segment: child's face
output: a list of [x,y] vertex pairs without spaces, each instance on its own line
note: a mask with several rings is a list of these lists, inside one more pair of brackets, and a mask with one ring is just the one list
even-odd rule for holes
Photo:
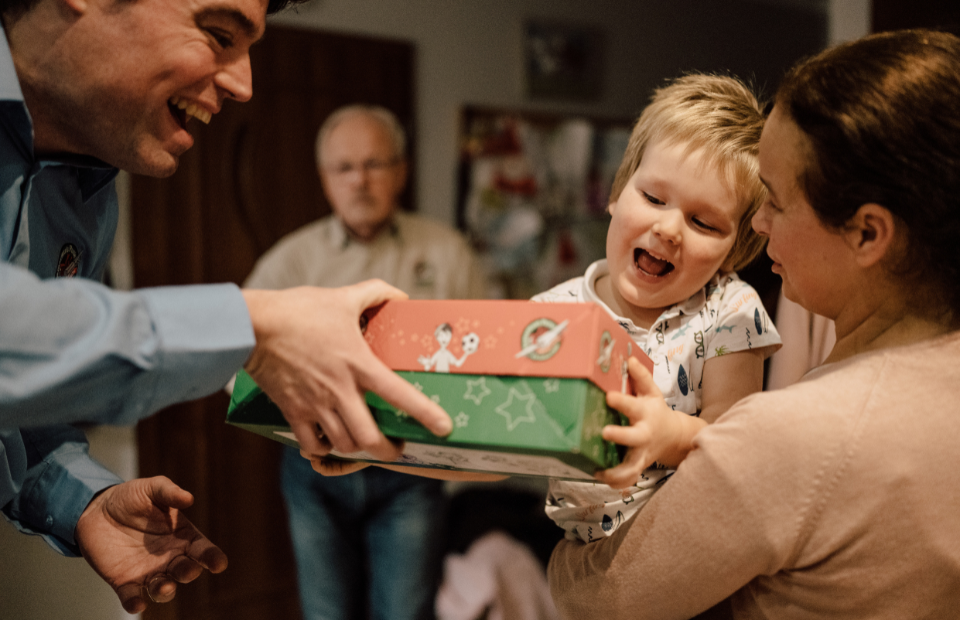
[[606,253],[610,271],[612,293],[622,312],[642,325],[649,326],[667,308],[689,298],[719,271],[733,246],[744,207],[716,166],[705,164],[705,154],[702,149],[686,154],[687,145],[660,141],[648,145],[639,166],[610,210],[612,217],[607,237]]

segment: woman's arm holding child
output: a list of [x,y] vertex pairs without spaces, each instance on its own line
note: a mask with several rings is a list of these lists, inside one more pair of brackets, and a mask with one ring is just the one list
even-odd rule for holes
[[701,428],[714,421],[734,403],[746,396],[762,389],[764,355],[762,351],[747,350],[708,359],[704,366],[701,415],[697,417],[673,410],[665,402],[650,373],[634,358],[629,359],[629,371],[634,383],[637,395],[633,396],[615,392],[607,393],[607,404],[624,414],[630,422],[629,426],[606,426],[603,431],[603,439],[629,447],[622,464],[596,474],[598,480],[614,488],[623,488],[636,484],[642,471],[656,462],[669,467],[677,467],[693,447],[693,438]]

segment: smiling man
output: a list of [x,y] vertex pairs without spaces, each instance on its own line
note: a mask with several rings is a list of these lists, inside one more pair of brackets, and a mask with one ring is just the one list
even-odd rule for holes
[[389,458],[399,450],[380,433],[362,399],[364,390],[375,390],[440,434],[450,431],[449,419],[442,410],[382,365],[365,346],[357,323],[362,310],[403,293],[378,281],[340,289],[301,288],[290,291],[243,291],[232,284],[161,288],[124,293],[98,285],[117,223],[116,170],[168,177],[193,143],[187,124],[213,120],[227,98],[245,102],[252,94],[249,48],[263,35],[266,15],[292,2],[283,0],[0,0],[0,278],[0,509],[20,530],[41,535],[64,553],[80,553],[115,590],[128,612],[141,611],[147,599],[170,600],[178,582],[190,581],[206,568],[216,573],[226,567],[226,557],[177,512],[192,502],[191,496],[163,477],[124,483],[89,458],[83,434],[66,424],[82,421],[128,425],[164,407],[215,392],[243,366],[283,410],[306,453],[324,455],[332,446],[349,452],[361,449]]

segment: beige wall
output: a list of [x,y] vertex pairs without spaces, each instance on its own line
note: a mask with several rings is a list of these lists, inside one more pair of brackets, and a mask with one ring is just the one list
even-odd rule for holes
[[[417,171],[419,212],[453,224],[455,211],[456,135],[459,109],[464,103],[589,113],[596,115],[631,118],[639,114],[653,86],[684,71],[731,71],[745,78],[755,77],[772,90],[782,70],[803,54],[816,51],[826,40],[826,17],[821,1],[726,0],[720,3],[701,0],[417,0],[320,0],[273,18],[275,22],[293,26],[407,40],[417,45]],[[523,94],[521,29],[527,17],[588,24],[600,28],[608,38],[603,99],[591,104],[527,101]]]
[[[124,612],[113,590],[92,571],[83,559],[65,558],[54,551],[39,537],[20,534],[0,518],[0,618],[7,620],[114,620],[137,618]],[[136,454],[133,427],[99,427],[88,433],[92,455],[110,469],[125,479],[136,477]]]

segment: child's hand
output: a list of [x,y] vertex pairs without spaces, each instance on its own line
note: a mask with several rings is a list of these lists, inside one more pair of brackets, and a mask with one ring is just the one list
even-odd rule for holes
[[629,426],[607,425],[602,432],[603,438],[629,448],[621,465],[596,473],[597,480],[614,488],[623,488],[636,484],[643,470],[656,462],[669,466],[677,466],[690,450],[693,436],[706,424],[697,418],[670,409],[665,402],[649,371],[634,358],[629,358],[628,367],[636,389],[637,397],[617,392],[607,393],[607,404],[624,414],[630,422]]

